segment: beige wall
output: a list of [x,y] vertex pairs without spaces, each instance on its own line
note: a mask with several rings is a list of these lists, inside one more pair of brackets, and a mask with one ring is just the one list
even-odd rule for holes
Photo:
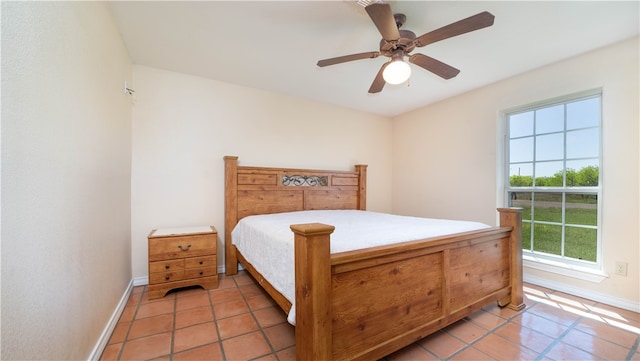
[[[602,230],[604,269],[611,276],[600,283],[580,280],[542,271],[525,268],[527,278],[628,306],[638,308],[640,279],[639,274],[640,245],[639,223],[639,106],[639,39],[635,38],[612,46],[502,81],[397,117],[393,124],[393,212],[433,217],[474,219],[495,225],[495,207],[504,205],[502,197],[503,137],[504,120],[500,118],[500,112],[510,108],[600,87],[603,89],[603,199]],[[616,261],[629,262],[628,277],[613,275]]]
[[[147,277],[147,235],[153,228],[215,224],[220,235],[224,234],[224,196],[223,155],[237,155],[241,165],[350,170],[358,163],[368,164],[368,210],[391,211],[391,120],[383,117],[192,76],[141,66],[134,66],[135,105],[133,109],[132,192],[132,261],[134,277]],[[222,265],[222,238],[219,237],[219,261]]]
[[123,93],[123,82],[131,77],[131,67],[128,55],[105,3],[77,2],[8,2],[2,1],[2,150],[1,331],[2,337],[1,358],[7,360],[27,359],[87,359],[131,281],[130,233],[131,99]]

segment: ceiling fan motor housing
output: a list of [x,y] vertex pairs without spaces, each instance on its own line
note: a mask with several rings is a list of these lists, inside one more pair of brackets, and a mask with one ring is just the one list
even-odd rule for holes
[[393,55],[394,51],[398,49],[402,49],[405,54],[407,54],[416,48],[415,47],[414,41],[416,37],[415,33],[411,31],[407,30],[399,30],[400,38],[396,41],[387,41],[383,39],[380,42],[380,51],[382,55],[389,57]]
[[397,27],[398,27],[399,30],[401,26],[406,22],[406,18],[405,14],[399,13],[395,14],[394,15],[394,19]]

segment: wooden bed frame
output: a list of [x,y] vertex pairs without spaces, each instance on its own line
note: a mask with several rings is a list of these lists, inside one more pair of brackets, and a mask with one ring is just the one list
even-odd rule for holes
[[[522,272],[521,209],[500,208],[500,226],[481,230],[335,254],[330,254],[329,241],[334,226],[315,223],[291,226],[295,242],[296,360],[370,360],[379,359],[424,337],[494,302],[518,310],[524,309]],[[231,243],[231,232],[240,219],[249,215],[313,209],[366,209],[366,165],[355,165],[355,171],[332,171],[238,166],[238,156],[225,156],[225,238],[226,274],[237,274],[239,261],[286,313],[292,304],[248,263]]]

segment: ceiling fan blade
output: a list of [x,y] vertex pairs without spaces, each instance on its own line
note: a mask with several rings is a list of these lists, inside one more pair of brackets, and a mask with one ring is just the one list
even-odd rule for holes
[[379,56],[381,52],[367,52],[355,54],[326,59],[321,60],[317,62],[317,66],[323,67],[337,64],[351,61],[363,59],[368,58],[375,58]]
[[455,77],[460,71],[460,70],[439,61],[435,59],[419,53],[417,53],[410,56],[409,59],[410,62],[423,68],[445,79],[449,79]]
[[383,74],[384,70],[390,62],[387,62],[382,65],[368,91],[370,93],[377,93],[381,91],[386,83],[383,77]]
[[494,22],[494,15],[486,11],[472,16],[445,26],[425,34],[415,39],[414,43],[418,48],[429,44],[459,35],[491,26]]
[[389,4],[379,3],[375,3],[365,7],[365,9],[379,31],[385,41],[397,41],[400,37],[399,31]]

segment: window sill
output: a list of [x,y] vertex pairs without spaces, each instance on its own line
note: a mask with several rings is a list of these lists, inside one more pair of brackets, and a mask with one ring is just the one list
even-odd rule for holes
[[544,271],[596,283],[601,283],[604,279],[609,278],[609,274],[603,271],[575,265],[560,261],[556,261],[525,254],[523,257],[523,266],[530,268]]

